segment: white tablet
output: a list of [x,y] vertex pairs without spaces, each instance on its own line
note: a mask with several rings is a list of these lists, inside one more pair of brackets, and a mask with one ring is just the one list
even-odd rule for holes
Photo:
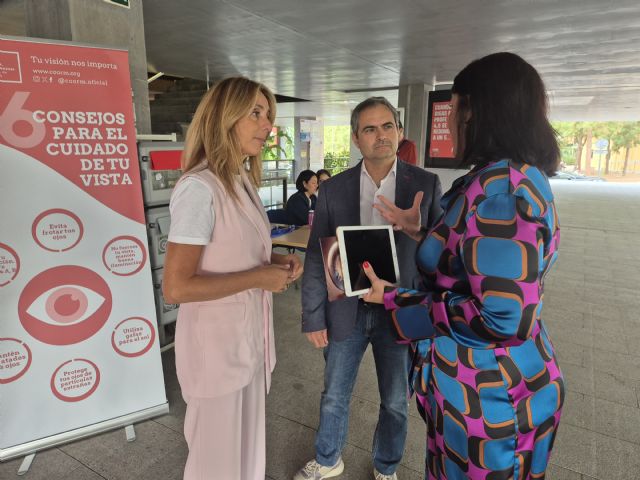
[[343,274],[345,293],[348,297],[365,294],[371,285],[362,268],[363,262],[368,261],[379,278],[386,280],[394,284],[399,281],[399,271],[393,231],[391,225],[383,226],[345,226],[337,228],[337,236]]

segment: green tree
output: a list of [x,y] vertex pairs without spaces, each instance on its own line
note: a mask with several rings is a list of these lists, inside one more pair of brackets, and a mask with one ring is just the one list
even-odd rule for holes
[[293,158],[293,141],[287,130],[277,126],[275,135],[272,131],[266,141],[262,151],[262,159],[268,161],[273,160],[277,160],[285,158]]
[[349,166],[350,156],[350,145],[351,137],[349,125],[332,125],[324,127],[324,168],[330,171],[332,175],[342,172]]
[[329,125],[324,127],[324,148],[325,152],[332,152],[334,153],[349,150],[350,146],[350,127],[347,125]]
[[605,167],[605,174],[610,174],[610,160],[613,152],[619,152],[625,149],[625,160],[622,170],[623,176],[627,173],[630,152],[633,147],[640,144],[640,122],[600,122],[594,125],[594,132],[597,137],[608,140]]
[[593,124],[593,128],[594,136],[599,139],[603,139],[607,141],[607,147],[605,159],[605,167],[604,174],[607,175],[610,173],[610,166],[611,154],[615,149],[615,141],[617,137],[617,133],[620,128],[620,122],[598,122]]
[[640,145],[640,121],[629,122],[617,122],[619,125],[615,133],[614,140],[614,151],[618,152],[624,148],[625,150],[625,156],[622,174],[626,175],[628,168],[629,157],[631,149],[636,146]]
[[330,171],[332,176],[343,171],[348,168],[350,159],[350,155],[349,150],[343,150],[336,152],[325,152],[324,159],[324,168]]
[[[590,161],[593,138],[600,139],[606,139],[608,143],[605,160],[604,174],[609,174],[611,169],[611,154],[625,149],[625,158],[622,174],[626,175],[628,168],[630,151],[634,147],[640,145],[640,122],[635,122],[553,122],[553,126],[558,134],[558,139],[564,163],[572,163],[565,160],[570,151],[575,149],[575,163],[578,170],[590,173]],[[584,166],[581,159],[586,148]]]
[[[558,134],[561,147],[573,146],[575,149],[575,161],[576,169],[580,171],[590,171],[591,143],[593,126],[593,122],[553,122],[553,126]],[[584,169],[582,164],[583,150],[587,148]]]
[[576,160],[576,151],[577,147],[574,135],[574,122],[553,122],[553,126],[556,132],[561,154],[561,161],[566,164],[579,166],[579,161]]

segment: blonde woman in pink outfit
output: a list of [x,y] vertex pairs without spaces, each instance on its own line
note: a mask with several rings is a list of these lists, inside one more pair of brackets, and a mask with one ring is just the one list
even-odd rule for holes
[[263,480],[265,475],[265,398],[275,361],[272,313],[272,292],[282,292],[303,273],[298,256],[272,254],[269,223],[256,190],[260,182],[261,164],[260,153],[275,119],[275,98],[265,86],[242,77],[234,77],[222,81],[206,93],[197,109],[187,134],[183,163],[184,174],[176,186],[171,199],[171,225],[165,266],[163,291],[167,303],[180,303],[175,341],[177,375],[187,407],[184,428],[189,451],[184,473],[184,480],[208,479]]

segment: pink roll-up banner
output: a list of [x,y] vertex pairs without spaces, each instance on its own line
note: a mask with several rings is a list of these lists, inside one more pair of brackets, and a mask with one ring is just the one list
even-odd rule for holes
[[0,38],[0,408],[0,461],[166,412],[167,406],[161,362],[137,154],[127,51],[26,39]]

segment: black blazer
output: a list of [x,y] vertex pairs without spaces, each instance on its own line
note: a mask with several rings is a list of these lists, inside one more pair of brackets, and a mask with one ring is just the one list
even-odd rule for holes
[[[302,288],[302,332],[312,332],[327,329],[330,339],[340,340],[349,336],[355,324],[358,298],[354,297],[345,298],[329,303],[327,299],[326,281],[319,242],[319,238],[336,235],[337,226],[360,225],[360,187],[361,161],[358,165],[322,183],[322,193],[318,198],[314,219],[306,252]],[[421,190],[425,192],[420,208],[422,223],[428,229],[439,218],[441,211],[440,204],[441,188],[438,176],[421,168],[398,161],[396,175],[396,196],[395,203],[399,208],[406,209],[411,207],[416,193]],[[398,231],[395,236],[400,275],[399,284],[404,287],[418,287],[420,279],[415,260],[417,242]]]
[[315,210],[316,204],[316,196],[312,195],[310,198],[311,202],[304,192],[298,191],[287,200],[286,209],[290,223],[299,226],[308,224],[308,214],[309,210]]

